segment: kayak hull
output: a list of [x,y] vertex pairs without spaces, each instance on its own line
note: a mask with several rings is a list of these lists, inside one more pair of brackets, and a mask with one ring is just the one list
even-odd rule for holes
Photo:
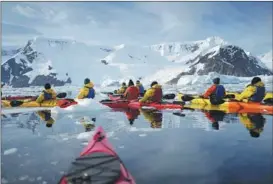
[[273,114],[273,106],[260,104],[261,103],[247,102],[249,103],[243,102],[226,102],[220,105],[213,105],[211,104],[209,99],[205,99],[197,98],[199,99],[195,99],[191,100],[191,104],[200,105],[200,106],[204,106],[208,109],[216,109],[223,110],[229,113],[242,113],[246,112],[253,113],[260,113]]
[[21,107],[54,107],[58,106],[62,108],[64,108],[72,105],[76,105],[78,103],[72,99],[58,99],[56,100],[48,100],[41,103],[37,103],[36,101],[22,100],[19,101],[24,103],[20,104],[22,105],[16,106],[11,106],[11,104],[12,100],[3,100],[1,101],[2,107],[6,108]]
[[123,100],[117,100],[113,101],[101,101],[102,104],[114,109],[123,109],[128,108],[129,101]]
[[[114,150],[112,146],[109,142],[104,131],[102,127],[100,125],[96,131],[93,137],[90,141],[89,143],[83,150],[80,154],[81,157],[94,154],[97,153],[104,153],[108,155],[115,156],[113,157],[119,158],[117,154]],[[135,184],[135,181],[131,174],[129,172],[122,163],[121,161],[120,164],[120,175],[118,179],[115,183],[116,184]],[[65,177],[63,177],[60,183],[63,184],[68,184]]]

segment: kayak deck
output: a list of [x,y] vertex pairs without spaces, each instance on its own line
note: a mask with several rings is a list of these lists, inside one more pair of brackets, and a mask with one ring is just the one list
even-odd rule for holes
[[126,168],[108,140],[104,131],[100,125],[96,131],[88,145],[84,149],[81,153],[79,158],[77,158],[75,162],[72,163],[72,167],[70,170],[70,172],[61,179],[60,184],[77,183],[74,181],[78,181],[78,183],[88,183],[101,184],[105,183],[122,184],[135,184],[135,180]]

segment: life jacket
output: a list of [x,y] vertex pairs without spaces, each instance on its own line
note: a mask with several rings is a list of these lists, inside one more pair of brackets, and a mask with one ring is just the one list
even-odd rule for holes
[[127,91],[126,99],[129,100],[133,100],[138,99],[139,95],[139,91],[137,87],[135,86],[132,86],[128,87],[126,91]]
[[84,97],[89,99],[92,98],[92,100],[95,96],[95,90],[93,88],[85,87],[89,89],[89,91],[86,97]]
[[52,94],[45,91],[45,90],[43,91],[44,95],[44,100],[51,100],[52,98]]
[[51,113],[49,112],[44,111],[43,114],[44,112],[44,119],[45,121],[49,121],[51,118]]
[[152,102],[161,103],[163,95],[162,89],[160,88],[154,88],[155,92],[154,90],[154,94],[152,98]]
[[250,101],[255,102],[261,102],[265,96],[265,87],[263,86],[256,86],[256,90],[254,94],[253,94],[251,98],[250,96]]
[[139,93],[142,94],[144,93],[144,89],[143,85],[139,84],[141,85],[137,85],[138,89],[139,89]]
[[217,99],[223,99],[225,95],[225,89],[223,85],[216,85],[216,89],[214,94]]

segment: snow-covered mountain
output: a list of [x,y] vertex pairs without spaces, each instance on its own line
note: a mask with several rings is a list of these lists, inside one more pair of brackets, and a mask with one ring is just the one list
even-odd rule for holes
[[258,56],[259,59],[272,71],[273,71],[273,56],[272,49],[271,51],[265,54]]
[[[259,75],[272,75],[273,73],[266,68],[259,60],[259,59],[246,52],[241,48],[237,46],[229,44],[222,39],[218,37],[211,37],[204,40],[192,42],[176,43],[167,43],[155,45],[150,46],[150,49],[159,52],[162,56],[166,57],[169,61],[182,64],[184,68],[176,77],[170,82],[176,83],[179,78],[183,75],[195,75],[193,74],[203,75],[207,74],[211,72],[217,72],[224,75],[230,75],[244,77]],[[170,73],[172,71],[168,71],[164,70],[158,72]]]
[[153,80],[157,80],[161,83],[177,83],[181,76],[186,75],[203,75],[212,72],[217,72],[221,74],[239,76],[272,75],[272,72],[265,67],[260,60],[250,54],[246,53],[243,49],[236,46],[230,45],[219,37],[211,37],[204,40],[191,42],[177,43],[167,43],[149,46],[124,45],[124,44],[112,47],[108,46],[87,45],[83,43],[72,40],[58,39],[53,39],[42,37],[38,37],[30,41],[10,58],[5,63],[4,59],[1,68],[2,82],[6,83],[14,87],[33,86],[42,85],[46,82],[50,82],[56,86],[72,83],[78,85],[82,85],[84,78],[88,77],[96,84],[112,85],[126,81],[130,78],[134,80],[138,79],[142,79],[143,83],[148,84]]

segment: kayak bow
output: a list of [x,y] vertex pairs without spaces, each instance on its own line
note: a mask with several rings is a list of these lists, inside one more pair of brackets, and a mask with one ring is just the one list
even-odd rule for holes
[[135,180],[126,168],[121,160],[111,145],[108,141],[105,133],[102,127],[98,127],[93,137],[89,143],[80,154],[80,158],[77,158],[76,161],[72,163],[72,167],[68,173],[68,174],[63,177],[59,183],[60,184],[67,184],[74,183],[72,184],[81,183],[104,184],[112,183],[115,184],[135,184]]

